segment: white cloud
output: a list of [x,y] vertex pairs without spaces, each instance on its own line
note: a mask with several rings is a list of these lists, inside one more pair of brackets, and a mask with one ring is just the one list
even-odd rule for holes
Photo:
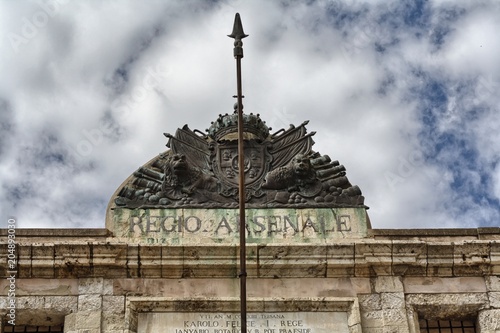
[[[236,1],[208,2],[149,1],[137,2],[63,2],[25,42],[13,48],[9,33],[22,36],[24,24],[43,10],[38,2],[1,2],[0,7],[1,61],[0,102],[2,126],[7,129],[0,145],[1,211],[17,217],[21,227],[104,227],[104,208],[115,190],[133,171],[166,148],[162,132],[171,132],[185,124],[204,131],[219,114],[232,112],[235,77],[230,34],[235,11],[241,13],[245,32],[251,36],[244,39],[243,86],[245,111],[259,113],[275,130],[309,119],[308,131],[317,131],[315,149],[345,164],[350,181],[362,188],[374,227],[469,227],[494,224],[499,215],[498,130],[499,126],[497,93],[500,80],[498,29],[498,6],[493,2],[435,2],[410,10],[399,2],[366,3],[357,1],[303,2]],[[446,96],[441,101],[436,86]]]

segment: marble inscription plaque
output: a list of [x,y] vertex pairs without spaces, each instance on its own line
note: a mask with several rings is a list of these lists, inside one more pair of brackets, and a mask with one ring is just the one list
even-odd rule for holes
[[[247,333],[349,333],[347,312],[276,312],[274,313],[247,313]],[[163,312],[155,312],[153,313],[140,313],[138,316],[138,333],[241,333],[240,313],[225,313],[215,312],[211,313],[191,312],[185,313]]]
[[[136,209],[116,208],[113,212],[111,229],[117,237],[121,237],[141,243],[178,245],[179,244],[207,244],[214,243],[237,244],[239,240],[239,211],[234,209]],[[297,242],[320,243],[346,238],[360,238],[366,236],[367,224],[366,210],[362,208],[282,209],[246,209],[246,237],[248,243],[286,243]]]

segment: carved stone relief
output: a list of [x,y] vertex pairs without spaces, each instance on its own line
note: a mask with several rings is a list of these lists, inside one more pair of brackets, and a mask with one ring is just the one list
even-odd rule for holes
[[[197,130],[191,130],[187,125],[176,131],[175,135],[164,134],[169,139],[167,145],[170,149],[137,170],[120,189],[114,201],[117,206],[132,208],[162,208],[197,207],[201,208],[238,207],[238,182],[237,113],[222,115],[206,130],[207,134]],[[272,134],[259,115],[244,114],[244,160],[245,198],[249,208],[293,207],[364,207],[364,199],[359,188],[351,185],[345,174],[345,168],[336,161],[332,161],[328,155],[322,155],[312,150],[314,132],[308,134],[306,129],[307,121],[296,127],[292,125],[287,129],[282,129]]]

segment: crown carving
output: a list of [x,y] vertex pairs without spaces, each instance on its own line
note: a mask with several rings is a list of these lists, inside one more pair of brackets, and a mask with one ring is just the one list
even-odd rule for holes
[[[233,135],[238,132],[238,115],[236,112],[232,114],[219,115],[218,119],[214,122],[212,122],[210,127],[207,131],[209,137],[216,141],[225,140],[233,140],[237,137]],[[243,114],[243,130],[246,137],[261,140],[265,140],[269,135],[271,128],[266,125],[264,120],[263,122],[258,114],[249,113],[251,114]]]

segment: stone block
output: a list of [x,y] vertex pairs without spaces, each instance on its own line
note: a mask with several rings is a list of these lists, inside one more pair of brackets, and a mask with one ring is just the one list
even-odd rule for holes
[[[258,257],[259,251],[259,245],[257,244],[247,244],[246,249],[246,258],[247,256],[246,265],[246,269],[248,278],[254,278],[258,276],[259,272],[258,262],[259,256]],[[239,257],[238,259],[238,265],[239,263]],[[239,247],[238,250],[239,252]]]
[[[361,318],[359,302],[358,301],[354,301],[348,313],[348,325],[351,329],[350,328],[351,333],[352,328],[357,326],[361,324]],[[358,327],[361,329],[361,326]]]
[[102,333],[100,329],[95,328],[93,329],[80,329],[75,332],[76,333]]
[[261,278],[259,279],[247,279],[247,289],[249,297],[282,297],[286,294],[290,298],[327,297],[356,297],[358,293],[367,293],[370,291],[369,280],[357,281],[357,279],[339,278],[313,279],[315,278],[287,279],[274,279],[270,278],[266,279]]
[[[20,278],[32,278],[32,250],[31,246],[22,245],[24,246],[17,246],[17,253],[18,257],[17,262],[17,272],[18,270],[17,277]],[[51,272],[51,278],[53,275],[53,269],[51,269],[49,275]]]
[[96,332],[100,332],[101,326],[101,312],[99,311],[80,311],[76,313],[76,318],[75,327],[78,329],[87,329],[91,330],[94,329],[99,331]]
[[19,297],[16,297],[16,303],[17,309],[43,309],[44,307],[45,300],[43,296],[23,296]]
[[478,320],[480,332],[486,332],[490,331],[494,332],[500,330],[500,311],[499,309],[496,309],[492,310],[484,310],[480,312],[478,316]]
[[341,243],[327,246],[327,254],[326,277],[333,277],[354,276],[355,258],[355,252],[354,243]]
[[162,245],[151,245],[129,244],[127,250],[127,276],[132,278],[136,277],[153,278],[158,278],[162,277]]
[[162,275],[161,265],[162,261],[162,247],[159,245],[143,245],[139,247],[139,257],[138,259],[140,263],[140,277],[160,278]]
[[353,287],[353,289],[356,293],[357,294],[363,294],[370,293],[371,291],[371,283],[369,278],[360,278],[350,277],[349,280]]
[[[247,260],[246,259],[247,277],[250,278],[254,278],[258,276],[259,272],[258,262],[259,256],[259,247],[261,247],[257,244],[248,244],[247,242],[246,248],[246,252]],[[239,271],[239,265],[240,263],[239,256],[237,261],[238,269]],[[238,256],[239,254],[239,246],[235,249],[238,251]]]
[[99,277],[94,277],[90,278],[80,278],[78,281],[78,293],[81,294],[97,294],[99,295],[103,293],[103,278]]
[[6,272],[9,270],[7,266],[8,262],[8,257],[5,255],[3,255],[8,253],[8,246],[7,242],[3,242],[5,243],[0,243],[0,250],[2,254],[0,257],[0,278],[4,278],[8,276]]
[[425,275],[427,268],[427,248],[426,244],[420,241],[393,241],[392,247],[393,251],[392,262],[392,268],[395,275],[405,276],[420,275]]
[[258,247],[258,277],[272,277],[276,278],[281,277],[326,277],[326,246],[316,246],[314,247],[305,245],[287,246],[272,244]]
[[454,262],[453,243],[427,243],[427,276],[453,276],[453,260]]
[[375,292],[379,293],[388,292],[403,292],[404,290],[402,280],[402,278],[397,276],[380,276],[376,278],[375,279]]
[[102,331],[106,333],[117,332],[122,332],[125,328],[126,330],[125,320],[125,316],[123,312],[123,314],[115,313],[111,313],[104,310],[102,314]]
[[[74,279],[16,279],[16,296],[34,296],[38,295],[43,296],[45,295],[56,296],[78,295],[78,281]],[[4,291],[8,284],[8,280],[0,280],[0,290]]]
[[76,330],[76,321],[77,313],[72,313],[65,316],[64,323],[64,332],[66,333],[71,332],[75,332]]
[[493,276],[487,276],[485,277],[486,287],[488,291],[500,291],[500,276],[495,276],[491,275]]
[[102,294],[105,295],[112,295],[114,294],[113,287],[113,280],[111,279],[104,279],[103,282],[103,289]]
[[41,296],[21,296],[16,298],[16,325],[29,325],[52,326],[63,324],[64,316],[72,311],[76,311],[76,296],[49,296],[45,297]]
[[395,326],[400,327],[407,327],[408,325],[407,319],[406,316],[406,310],[404,309],[383,309],[382,312],[383,313],[384,327],[391,327]]
[[128,244],[127,248],[126,257],[126,265],[127,271],[126,275],[127,277],[134,278],[141,277],[140,266],[139,256],[140,246],[139,244]]
[[120,314],[125,313],[125,297],[123,296],[103,296],[102,301],[102,311],[107,314],[109,313],[113,313]]
[[438,294],[443,293],[456,293],[479,292],[486,292],[486,285],[483,277],[462,277],[452,278],[430,277],[405,277],[403,279],[404,289],[406,293],[434,293]]
[[213,297],[234,297],[239,295],[239,279],[181,279],[177,280],[173,279],[116,279],[114,282],[114,292],[116,296],[122,295],[133,296],[149,296],[187,298],[194,296],[210,298]]
[[237,266],[239,262],[236,255],[240,252],[236,246],[212,245],[204,245],[202,246],[185,246],[183,255],[184,257],[182,278],[205,278],[210,277],[214,278],[219,277],[237,277],[239,270]]
[[500,292],[489,292],[488,295],[489,303],[491,307],[498,309],[500,309]]
[[365,312],[372,311],[378,311],[382,310],[382,307],[381,298],[380,294],[374,293],[373,294],[359,295],[358,296],[359,303],[360,307],[361,310]]
[[56,278],[83,277],[90,276],[92,275],[91,254],[90,246],[86,243],[82,244],[54,244],[54,274]]
[[355,244],[355,276],[362,277],[367,276],[392,275],[392,243],[384,241],[361,241]]
[[462,318],[468,316],[474,316],[481,310],[489,307],[488,297],[486,293],[445,293],[441,294],[406,294],[406,305],[414,308],[422,318],[454,318],[452,317]]
[[419,323],[419,317],[417,311],[415,311],[414,307],[410,306],[407,306],[406,309],[408,321],[408,325],[409,331],[411,333],[416,333],[420,332]]
[[363,333],[382,333],[384,332],[384,328],[382,327],[363,327],[362,332]]
[[93,310],[91,311],[100,310],[102,307],[102,296],[100,295],[79,295],[78,298],[78,311],[86,311]]
[[453,276],[469,276],[486,275],[490,273],[490,244],[486,242],[476,241],[466,241],[459,243],[455,243],[454,247]]
[[59,312],[63,313],[76,312],[78,305],[78,296],[44,296],[44,308],[53,310]]
[[382,310],[379,310],[375,311],[362,311],[361,314],[361,324],[363,328],[363,332],[364,331],[370,328],[382,328],[384,325],[384,315]]
[[490,273],[493,275],[500,275],[500,241],[494,241],[490,242]]
[[91,243],[92,251],[92,260],[94,276],[100,276],[108,278],[121,277],[127,277],[128,261],[128,253],[127,255],[128,248],[127,244]]
[[356,325],[349,326],[349,333],[363,333],[361,324],[354,324]]
[[383,333],[408,333],[409,331],[408,327],[406,326],[396,326],[388,325],[383,327]]
[[31,277],[42,278],[54,278],[56,274],[54,264],[55,266],[55,248],[54,244],[50,243],[44,243],[40,244],[33,244],[31,247]]
[[163,246],[161,254],[161,276],[164,278],[180,278],[183,276],[184,246]]
[[404,293],[400,292],[401,293],[382,293],[380,294],[381,300],[381,304],[383,309],[405,309],[405,302]]

